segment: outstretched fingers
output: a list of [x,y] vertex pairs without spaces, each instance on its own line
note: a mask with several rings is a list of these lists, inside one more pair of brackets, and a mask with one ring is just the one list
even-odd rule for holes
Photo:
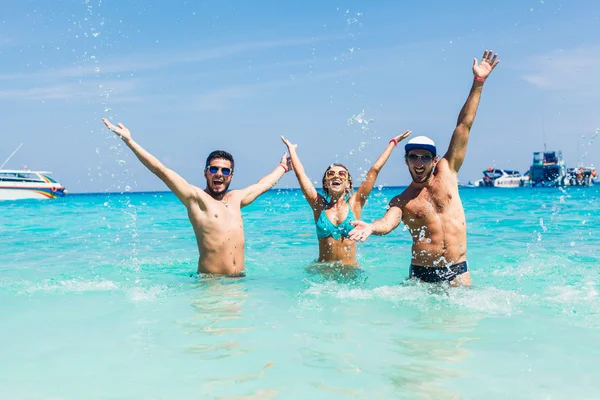
[[[356,229],[349,233],[349,238],[354,241],[359,242],[363,242],[368,238],[366,237],[370,236],[363,231],[357,231],[356,232]],[[354,235],[351,233],[355,231]]]
[[103,121],[107,128],[109,129],[113,132],[117,133],[117,131],[120,127],[121,130],[126,129],[124,125],[122,123],[118,123],[117,126],[113,125],[107,118],[102,118]]
[[491,59],[494,53],[492,50],[485,50],[482,58],[482,62],[485,61],[486,61],[489,63],[491,63]]
[[491,61],[491,66],[493,70],[496,66],[497,66],[500,61],[501,60],[497,59],[497,55],[496,53]]
[[497,60],[497,54],[490,50],[487,55],[486,61],[488,62],[492,69],[499,63],[499,60]]
[[399,141],[406,139],[412,132],[413,131],[407,130],[400,135],[396,137],[396,140]]
[[489,64],[490,65],[492,69],[500,62],[496,59],[498,55],[491,50],[485,50],[482,58],[481,63],[485,62]]
[[351,226],[352,224],[355,228],[348,233],[348,236],[350,240],[364,242],[367,238],[370,235],[366,232],[365,231],[365,227],[368,225],[363,221],[351,221]]
[[360,240],[360,234],[358,229],[356,228],[352,230],[348,233],[349,240],[358,241]]
[[492,59],[490,60],[490,64],[494,65],[494,62],[495,64],[497,58],[497,54],[494,54]]
[[280,136],[280,137],[283,142],[288,148],[289,151],[293,150],[298,147],[297,146],[296,144],[292,144],[289,140],[282,136]]

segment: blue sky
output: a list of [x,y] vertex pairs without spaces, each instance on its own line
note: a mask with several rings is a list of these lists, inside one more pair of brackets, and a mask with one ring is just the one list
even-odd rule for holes
[[[482,170],[492,165],[526,171],[535,151],[543,150],[544,138],[548,149],[561,149],[569,166],[575,166],[579,160],[596,166],[600,161],[600,139],[594,140],[600,124],[600,53],[599,2],[590,1],[431,1],[409,2],[237,1],[23,1],[4,6],[0,22],[0,114],[3,124],[0,163],[22,142],[23,146],[5,168],[47,169],[72,192],[166,189],[101,123],[103,115],[128,126],[139,143],[191,182],[203,186],[202,168],[207,154],[216,148],[233,152],[237,168],[232,188],[248,185],[275,168],[284,150],[279,134],[300,145],[298,150],[310,177],[318,181],[328,163],[344,162],[356,177],[372,164],[392,136],[407,129],[434,138],[442,154],[447,147],[458,113],[470,89],[472,60],[488,48],[498,52],[501,62],[486,84],[459,180],[478,180]],[[399,148],[380,174],[379,185],[405,185],[411,180]],[[289,175],[280,180],[279,187],[297,187],[294,177]]]

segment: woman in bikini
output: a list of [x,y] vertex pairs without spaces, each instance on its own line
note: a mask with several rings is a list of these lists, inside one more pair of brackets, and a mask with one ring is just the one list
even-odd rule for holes
[[322,179],[322,186],[324,195],[319,194],[305,172],[302,164],[296,152],[297,144],[292,144],[282,136],[282,140],[288,148],[293,168],[303,193],[313,212],[319,244],[319,255],[318,262],[332,263],[357,266],[356,255],[356,242],[348,238],[348,233],[354,228],[350,223],[355,220],[359,220],[362,209],[376,181],[378,174],[387,161],[395,146],[409,135],[411,131],[405,131],[404,133],[391,139],[383,152],[367,173],[366,177],[357,190],[353,193],[353,181],[348,169],[342,164],[334,163],[326,169]]

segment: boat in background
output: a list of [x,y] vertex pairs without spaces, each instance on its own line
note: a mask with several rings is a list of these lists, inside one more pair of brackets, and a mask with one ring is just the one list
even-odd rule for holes
[[597,177],[597,172],[596,168],[592,167],[585,167],[581,166],[581,167],[572,168],[568,168],[567,171],[570,186],[593,186],[595,182],[594,181]]
[[17,170],[2,169],[20,148],[22,144],[17,147],[17,148],[0,167],[0,200],[43,199],[51,199],[64,196],[68,193],[65,187],[51,177],[49,171],[32,171],[27,169]]
[[507,170],[495,168],[489,168],[483,171],[483,178],[475,182],[473,186],[480,187],[511,188],[515,188],[528,185],[529,178],[520,174],[519,171],[513,170]]
[[546,151],[542,152],[533,152],[533,162],[529,171],[529,184],[533,187],[556,187],[569,185],[569,177],[567,173],[567,169],[561,151]]
[[51,199],[64,196],[68,193],[65,187],[51,177],[50,176],[51,172],[47,171],[13,170],[0,170],[0,200],[40,199]]

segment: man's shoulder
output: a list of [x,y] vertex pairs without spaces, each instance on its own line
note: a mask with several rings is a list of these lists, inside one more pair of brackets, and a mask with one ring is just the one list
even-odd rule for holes
[[206,205],[219,202],[220,201],[216,199],[209,193],[206,190],[194,185],[191,185],[193,189],[194,195],[194,200],[193,202],[201,205],[204,204]]
[[443,157],[439,159],[438,163],[436,165],[436,170],[449,170],[450,168],[449,162],[445,154]]
[[457,175],[457,172],[453,170],[450,166],[448,159],[444,156],[444,157],[440,159],[435,168],[435,174],[438,176],[443,176],[448,174],[453,175]]
[[225,196],[231,200],[240,198],[241,197],[243,193],[242,193],[245,188],[241,188],[243,189],[236,189],[228,191]]
[[412,192],[413,192],[409,186],[403,191],[399,194],[393,197],[389,203],[390,207],[399,207],[401,208],[413,197]]

